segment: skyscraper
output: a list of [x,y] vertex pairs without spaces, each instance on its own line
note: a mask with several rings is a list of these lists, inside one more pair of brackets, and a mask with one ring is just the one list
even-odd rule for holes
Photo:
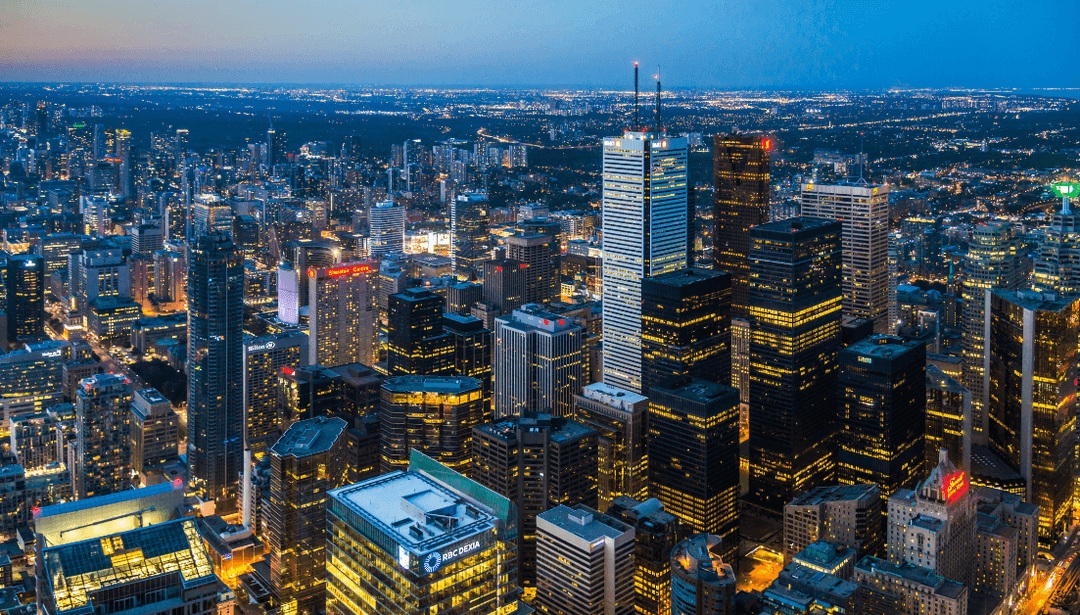
[[308,269],[309,307],[309,363],[329,366],[357,363],[373,365],[378,359],[376,324],[377,311],[374,281],[377,275],[377,262],[353,262],[330,268]]
[[687,143],[685,138],[665,138],[662,134],[628,131],[621,137],[606,137],[603,142],[603,236],[605,242],[603,288],[604,383],[639,394],[642,388],[641,308],[641,280],[645,277],[664,274],[687,266]]
[[395,376],[387,379],[382,386],[382,400],[380,414],[382,442],[382,469],[384,473],[408,467],[411,450],[417,450],[459,473],[469,475],[472,456],[473,428],[480,424],[484,417],[482,384],[477,379],[463,377],[416,376]]
[[392,201],[384,201],[371,208],[368,215],[370,231],[370,239],[371,245],[369,258],[377,260],[387,253],[399,253],[404,251],[405,209],[403,205],[397,205]]
[[280,436],[280,419],[278,409],[278,377],[284,368],[296,369],[307,365],[309,336],[301,331],[293,331],[246,339],[243,352],[243,372],[244,398],[248,447],[255,452],[263,452]]
[[1060,210],[1050,214],[1050,225],[1046,228],[1044,240],[1039,248],[1039,256],[1035,263],[1031,278],[1031,285],[1033,289],[1043,292],[1055,292],[1061,294],[1080,293],[1080,212],[1072,212],[1070,199],[1065,197]]
[[695,268],[687,268],[642,279],[641,329],[642,347],[642,390],[646,395],[650,388],[672,378],[688,376],[727,385],[731,382],[730,310],[731,302],[731,274]]
[[984,383],[985,375],[984,357],[986,341],[984,335],[987,290],[994,288],[1009,290],[1015,289],[1020,282],[1023,275],[1020,259],[1020,245],[1015,228],[1010,222],[993,221],[975,226],[969,238],[967,255],[964,262],[964,278],[962,291],[963,305],[963,384],[971,393],[972,417],[972,438],[975,444],[987,445],[989,422],[987,410],[989,392]]
[[539,514],[559,504],[569,505],[583,503],[592,506],[596,503],[596,472],[597,436],[596,431],[580,423],[547,414],[532,414],[527,416],[513,417],[477,426],[473,431],[471,477],[480,484],[517,503],[519,542],[520,582],[525,586],[536,586],[536,519]]
[[735,612],[736,579],[732,566],[723,560],[722,540],[719,535],[697,534],[677,544],[671,555],[672,615],[728,615]]
[[729,386],[684,377],[652,388],[649,401],[649,463],[650,493],[664,504],[664,508],[681,519],[684,524],[695,531],[720,535],[724,543],[719,552],[730,563],[738,559],[739,534],[738,503],[740,482],[739,471],[739,400],[737,391]]
[[841,339],[841,226],[839,222],[807,218],[795,218],[760,225],[751,230],[749,315],[750,325],[750,389],[749,424],[750,458],[750,498],[760,505],[777,510],[797,494],[832,479],[834,467],[834,419],[837,409],[838,355]]
[[713,152],[713,182],[714,260],[715,268],[731,274],[731,292],[732,316],[745,317],[748,305],[750,228],[769,221],[770,213],[770,191],[769,184],[771,139],[767,137],[729,134],[715,136]]
[[483,262],[483,299],[492,305],[500,315],[508,314],[525,304],[525,271],[527,264],[509,259],[500,259]]
[[128,489],[131,470],[131,447],[130,436],[132,389],[126,377],[113,374],[98,374],[80,381],[76,396],[77,466],[76,495],[80,499],[120,492]]
[[558,250],[557,238],[546,235],[530,232],[511,235],[505,239],[507,257],[524,264],[524,303],[545,304],[557,298],[559,273],[552,265],[553,256]]
[[389,375],[448,375],[452,372],[454,355],[453,339],[443,331],[442,322],[444,310],[444,300],[426,289],[411,288],[389,297],[387,366]]
[[536,304],[527,304],[510,315],[496,319],[493,356],[494,386],[493,402],[495,419],[531,412],[542,412],[565,417],[573,415],[573,397],[580,392],[584,382],[583,366],[585,330],[573,320],[542,310]]
[[4,269],[6,301],[7,338],[10,345],[22,341],[36,341],[44,338],[44,305],[45,267],[44,260],[40,255],[20,254],[6,257],[6,263]]
[[801,196],[801,215],[805,217],[839,220],[843,223],[842,257],[843,265],[843,315],[874,321],[874,333],[886,333],[888,328],[888,304],[889,284],[888,273],[889,187],[882,185],[863,184],[825,185],[803,184]]
[[325,605],[327,493],[345,483],[345,422],[339,418],[316,417],[293,424],[270,449],[271,480],[267,506],[267,529],[265,539],[268,544],[272,591],[283,613],[309,615],[324,612]]
[[481,382],[483,393],[483,417],[485,421],[490,414],[492,399],[492,332],[484,327],[482,322],[474,317],[445,313],[443,317],[443,331],[451,338],[454,351],[452,372],[456,375],[473,378]]
[[131,430],[132,470],[136,473],[157,470],[178,460],[179,428],[179,417],[172,409],[171,404],[157,389],[148,388],[134,391],[131,406]]
[[649,403],[646,397],[611,387],[602,383],[595,383],[584,387],[581,394],[574,396],[574,420],[596,430],[598,439],[597,470],[598,508],[605,512],[616,498],[623,496],[645,501],[648,493],[647,416]]
[[932,468],[937,461],[939,451],[943,449],[948,451],[949,458],[957,460],[961,469],[970,472],[970,462],[972,450],[972,405],[970,392],[953,378],[934,365],[926,365],[926,421],[925,468]]
[[876,335],[847,347],[840,352],[840,404],[837,431],[837,466],[838,482],[850,485],[876,483],[886,498],[900,488],[911,487],[924,475],[923,466],[925,451],[926,413],[926,350],[922,342],[905,340],[896,336]]
[[459,194],[451,203],[451,254],[453,273],[458,276],[466,278],[481,272],[481,264],[488,255],[489,230],[488,232],[489,217],[488,213],[489,205],[486,194],[476,193]]
[[992,290],[990,294],[986,328],[987,334],[986,352],[989,368],[986,374],[989,403],[989,445],[1026,483],[1025,501],[1040,507],[1039,544],[1046,549],[1055,544],[1070,524],[1076,440],[1076,388],[1080,302],[1075,295],[1062,296],[1031,291]]
[[189,252],[188,283],[188,365],[189,377],[187,434],[190,483],[204,499],[216,501],[229,510],[236,498],[243,455],[243,380],[242,376],[244,267],[242,256],[227,234],[213,233],[198,237]]
[[606,510],[607,514],[633,527],[635,531],[635,574],[636,612],[641,615],[671,615],[671,553],[687,532],[679,518],[664,510],[662,503],[654,498],[643,501],[619,495],[612,502],[612,506]]

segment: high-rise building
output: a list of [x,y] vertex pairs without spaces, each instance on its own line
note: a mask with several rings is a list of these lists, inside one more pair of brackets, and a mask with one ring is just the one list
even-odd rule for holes
[[1050,214],[1050,224],[1046,227],[1043,241],[1039,248],[1039,258],[1035,261],[1030,284],[1035,291],[1063,294],[1073,294],[1080,293],[1080,211],[1073,212],[1068,198],[1065,198],[1061,209]]
[[471,316],[461,316],[446,312],[443,316],[443,330],[451,339],[454,350],[453,357],[453,371],[455,375],[473,378],[481,382],[483,393],[483,419],[486,420],[490,414],[492,402],[492,377],[493,373],[492,356],[492,332],[484,327],[480,320]]
[[407,472],[396,472],[330,491],[327,505],[326,586],[328,615],[356,615],[375,612],[387,615],[428,615],[432,613],[468,613],[472,615],[500,615],[517,612],[518,590],[516,552],[517,516],[512,502],[414,451]]
[[382,401],[380,414],[382,445],[382,469],[384,473],[408,467],[411,450],[417,450],[446,466],[462,474],[469,475],[473,444],[473,428],[481,424],[484,417],[482,384],[476,379],[463,377],[420,376],[395,376],[386,379],[382,386]]
[[947,450],[950,458],[960,461],[959,466],[969,473],[972,448],[972,408],[971,395],[969,391],[935,365],[926,365],[926,386],[925,391],[926,405],[925,468],[932,468],[936,463],[939,451],[943,449]]
[[509,316],[497,318],[495,322],[493,362],[494,382],[493,405],[495,419],[530,412],[542,412],[565,417],[572,416],[574,396],[580,392],[584,382],[584,328],[564,316],[544,311],[538,305],[526,304]]
[[338,418],[317,417],[294,423],[270,449],[270,489],[266,507],[267,527],[264,538],[268,544],[272,591],[283,613],[310,615],[324,612],[325,605],[327,493],[345,483],[345,421]]
[[693,531],[719,535],[725,541],[720,550],[727,562],[738,560],[739,534],[739,406],[738,391],[728,386],[685,377],[652,388],[649,399],[649,460],[650,494],[659,499],[667,510],[678,517]]
[[536,519],[539,514],[559,504],[596,504],[596,472],[597,438],[595,430],[577,422],[545,414],[514,417],[478,426],[473,430],[472,461],[471,477],[482,485],[518,504],[520,583],[527,586],[536,586]]
[[243,351],[243,395],[246,419],[247,445],[254,452],[264,452],[280,435],[280,418],[278,408],[278,377],[286,367],[294,370],[308,365],[308,335],[302,331],[293,331],[246,339]]
[[172,408],[170,402],[154,387],[133,391],[131,406],[131,435],[132,469],[136,474],[157,470],[178,460],[179,430],[179,418]]
[[879,487],[875,484],[832,486],[818,487],[798,495],[784,506],[784,551],[785,561],[791,561],[794,556],[819,540],[851,548],[857,551],[858,557],[883,554],[885,543],[884,520],[886,511]]
[[874,321],[874,333],[886,333],[888,328],[888,270],[889,186],[862,184],[827,185],[803,184],[801,196],[801,215],[805,217],[839,220],[843,226],[842,254],[843,270],[843,315]]
[[1073,488],[1072,474],[1076,457],[1076,387],[1080,304],[1075,295],[1062,296],[1031,291],[992,290],[988,296],[986,353],[990,449],[1023,478],[1026,484],[1025,500],[1040,508],[1039,544],[1044,547],[1054,545],[1069,525]]
[[608,137],[603,140],[603,162],[602,231],[605,243],[603,277],[603,367],[605,384],[637,393],[642,391],[641,280],[646,277],[664,274],[687,266],[687,143],[685,138],[665,138],[662,134],[628,131],[621,137]]
[[6,299],[5,310],[7,321],[6,340],[13,345],[23,342],[38,341],[45,337],[44,319],[45,262],[42,256],[30,254],[18,254],[4,257],[0,262],[3,266],[4,280],[4,291]]
[[581,394],[574,396],[574,420],[596,430],[598,439],[597,460],[598,509],[606,512],[616,498],[627,497],[643,501],[648,497],[648,462],[647,445],[648,431],[647,416],[649,403],[646,397],[611,387],[602,383],[595,383],[584,387]]
[[338,416],[347,420],[346,406],[343,400],[343,384],[341,375],[333,369],[315,365],[308,365],[298,368],[282,367],[277,376],[277,414],[281,429],[287,429],[292,422],[323,416]]
[[483,266],[483,300],[491,304],[500,315],[510,314],[514,310],[527,303],[524,299],[525,293],[525,271],[527,264],[509,259],[498,259],[500,260],[484,261]]
[[558,270],[552,267],[553,255],[557,254],[559,249],[557,238],[532,232],[530,233],[518,233],[505,238],[506,256],[525,265],[524,270],[524,280],[525,284],[523,302],[527,304],[546,304],[558,298],[560,282]]
[[643,501],[619,495],[605,513],[635,528],[635,574],[636,612],[641,615],[671,615],[671,553],[687,532],[679,519],[663,509],[662,503],[654,498]]
[[834,422],[837,409],[838,355],[841,338],[841,224],[834,221],[805,218],[795,218],[760,225],[751,230],[749,317],[751,334],[750,347],[749,463],[751,500],[776,511],[802,491],[831,481],[834,468]]
[[671,611],[672,615],[729,615],[735,613],[735,575],[731,565],[723,560],[722,537],[714,535],[698,534],[677,544],[671,555]]
[[189,377],[187,434],[189,467],[191,484],[204,499],[231,506],[236,499],[243,456],[243,374],[242,369],[244,272],[242,255],[226,234],[213,233],[198,237],[189,252],[188,283],[188,371]]
[[76,397],[77,465],[76,492],[79,499],[119,492],[128,489],[131,470],[131,413],[132,391],[129,380],[123,376],[105,373],[93,376],[80,382]]
[[642,393],[647,394],[652,386],[661,385],[669,379],[687,376],[726,385],[731,383],[731,353],[730,334],[731,274],[695,268],[686,268],[641,280]]
[[442,321],[444,310],[444,299],[428,290],[417,288],[411,288],[389,297],[387,349],[387,367],[389,375],[448,375],[452,373],[454,357],[453,338],[443,331]]
[[212,232],[216,233],[231,234],[234,213],[231,207],[219,196],[210,194],[197,194],[191,206],[192,235],[189,241],[194,242],[198,237]]
[[878,483],[885,498],[900,489],[913,486],[924,474],[926,418],[926,349],[921,341],[907,341],[895,336],[876,335],[841,350],[839,360],[840,403],[837,430],[837,479],[842,484]]
[[404,251],[405,209],[404,205],[398,205],[391,201],[384,201],[370,208],[368,216],[371,242],[369,258],[376,260],[389,253],[400,253]]
[[749,405],[750,373],[750,340],[751,334],[749,321],[743,318],[732,318],[730,332],[731,356],[731,385],[740,391],[740,399],[744,405]]
[[714,136],[713,173],[714,268],[731,274],[731,294],[732,316],[746,318],[749,296],[749,270],[750,228],[770,221],[770,190],[769,186],[771,139],[767,137],[731,134]]
[[535,602],[545,615],[631,615],[635,612],[634,571],[634,527],[579,503],[574,506],[559,505],[537,516],[537,590]]
[[972,439],[975,444],[986,445],[988,441],[989,419],[987,411],[989,390],[984,386],[985,372],[984,360],[986,342],[984,331],[986,311],[986,291],[992,288],[1014,290],[1020,282],[1023,272],[1020,261],[1020,243],[1014,225],[1003,221],[995,221],[975,226],[970,234],[967,255],[964,262],[964,277],[962,290],[963,306],[963,384],[971,393],[972,415]]
[[309,308],[309,363],[330,366],[358,363],[373,365],[378,359],[376,323],[377,312],[374,282],[376,276],[377,262],[353,262],[334,267],[308,270]]
[[489,233],[488,229],[489,219],[488,211],[489,205],[487,195],[480,193],[468,193],[459,195],[451,203],[451,254],[453,273],[460,278],[464,278],[481,273],[482,262],[486,259],[489,253]]

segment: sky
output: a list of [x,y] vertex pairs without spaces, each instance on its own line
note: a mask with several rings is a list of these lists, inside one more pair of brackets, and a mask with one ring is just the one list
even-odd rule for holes
[[455,2],[427,0],[218,0],[0,0],[0,82],[24,81],[247,83],[314,83],[473,86],[576,86],[627,89],[632,82],[631,63],[640,60],[646,82],[659,64],[664,88],[717,88],[876,89],[892,87],[1080,87],[1080,4],[1075,0],[719,0],[709,2],[660,0],[459,0]]

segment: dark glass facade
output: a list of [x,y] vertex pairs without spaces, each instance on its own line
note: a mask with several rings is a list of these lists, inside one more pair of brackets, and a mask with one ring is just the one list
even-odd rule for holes
[[723,544],[719,549],[726,561],[735,562],[738,556],[739,534],[739,392],[732,387],[696,379],[685,378],[652,388],[649,398],[649,462],[650,492],[662,502],[666,510],[678,517],[692,530],[722,536]]
[[351,421],[343,395],[343,384],[341,376],[334,370],[315,365],[294,368],[283,367],[278,373],[277,380],[278,419],[282,429],[287,429],[292,422],[319,417],[339,416],[347,421]]
[[750,337],[749,397],[750,501],[776,511],[798,494],[834,479],[834,426],[837,410],[838,358],[841,342],[841,223],[834,221],[799,217],[761,225],[751,230],[749,307]]
[[676,545],[688,535],[689,531],[677,517],[666,511],[657,499],[641,501],[625,496],[619,496],[613,500],[611,507],[605,513],[635,528],[635,612],[644,615],[671,615],[671,554]]
[[382,443],[381,464],[383,473],[407,469],[411,450],[416,450],[462,474],[469,475],[474,427],[480,424],[483,416],[483,391],[481,382],[473,378],[459,377],[402,376],[388,378],[383,384],[380,417]]
[[840,354],[840,408],[838,425],[837,470],[838,483],[850,485],[876,483],[884,499],[902,488],[912,488],[924,475],[926,415],[926,351],[923,343],[886,335],[875,335],[842,350]]
[[215,500],[227,510],[234,510],[243,458],[243,383],[242,374],[244,274],[243,256],[226,234],[214,233],[198,237],[190,253],[188,273],[188,362],[189,378],[187,435],[189,467],[192,485],[202,498]]
[[36,341],[45,337],[44,328],[44,303],[45,263],[42,256],[27,254],[8,256],[5,271],[6,294],[7,338],[11,345],[19,341]]
[[489,257],[490,248],[489,223],[489,201],[483,194],[461,194],[453,201],[451,214],[452,228],[452,259],[454,275],[465,278],[480,274],[483,261]]
[[453,358],[453,371],[455,375],[473,378],[481,382],[483,393],[483,410],[482,421],[488,420],[491,412],[492,388],[492,332],[484,327],[482,321],[472,316],[459,316],[448,312],[443,319],[443,331],[451,338],[454,351]]
[[453,368],[454,350],[452,338],[443,332],[442,319],[444,311],[444,299],[424,289],[408,289],[404,292],[390,296],[388,322],[388,371],[390,376],[405,375],[449,375]]
[[499,315],[508,314],[525,303],[525,263],[510,259],[500,259],[484,262],[483,267],[483,300],[493,305]]
[[642,279],[641,333],[642,343],[642,390],[647,395],[650,388],[672,378],[688,376],[722,384],[731,383],[730,315],[731,295],[731,274],[695,268],[687,268]]
[[769,221],[770,209],[769,175],[770,169],[769,140],[760,136],[738,135],[715,135],[713,153],[714,175],[713,214],[714,228],[713,242],[714,268],[732,274],[732,294],[733,316],[745,317],[749,299],[749,274],[750,228]]

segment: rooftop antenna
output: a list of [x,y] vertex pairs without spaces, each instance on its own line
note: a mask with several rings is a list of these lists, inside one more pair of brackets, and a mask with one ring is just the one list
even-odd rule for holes
[[661,84],[659,71],[661,70],[658,64],[658,71],[656,76],[657,82],[656,105],[656,123],[657,137],[661,134],[662,130],[661,113]]
[[635,89],[634,104],[634,110],[635,114],[633,128],[636,132],[639,128],[639,98],[638,75],[638,62],[634,61],[634,85]]
[[865,153],[864,150],[864,132],[860,132],[860,144],[859,167],[859,175],[858,182],[864,182]]

